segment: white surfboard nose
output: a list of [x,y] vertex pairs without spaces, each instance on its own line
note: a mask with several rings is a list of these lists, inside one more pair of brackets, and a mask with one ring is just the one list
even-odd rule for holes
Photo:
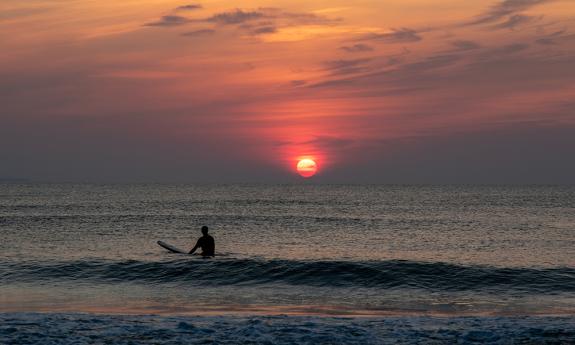
[[188,252],[171,245],[162,241],[157,241],[157,244],[173,253],[188,254]]

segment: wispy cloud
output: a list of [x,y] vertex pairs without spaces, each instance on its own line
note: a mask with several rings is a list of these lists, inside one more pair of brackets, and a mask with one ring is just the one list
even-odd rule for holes
[[363,36],[358,39],[360,40],[379,41],[389,43],[404,43],[417,42],[423,40],[419,34],[416,30],[408,28],[401,28],[399,29],[394,29],[390,32],[382,33],[370,33]]
[[368,58],[360,58],[362,59],[338,60],[327,61],[323,63],[325,70],[329,71],[333,75],[337,75],[352,74],[362,72],[367,70],[368,68],[367,64],[372,60]]
[[191,31],[183,33],[182,32],[182,36],[193,37],[204,36],[213,34],[217,31],[213,29],[200,29],[198,30]]
[[354,53],[369,52],[374,50],[374,48],[373,47],[366,44],[358,43],[360,44],[356,44],[349,46],[344,46],[340,47],[340,49],[349,53]]
[[287,25],[331,25],[339,23],[341,20],[341,18],[331,18],[321,15],[315,13],[299,12],[288,12],[282,11],[278,9],[270,9],[278,11],[278,16],[287,20],[288,20]]
[[225,12],[215,14],[206,20],[209,22],[225,25],[237,24],[241,24],[246,22],[264,18],[266,16],[263,12],[259,11],[245,11],[240,9],[236,9],[236,10]]
[[278,8],[259,8],[251,10],[238,9],[217,13],[204,20],[223,25],[234,25],[243,24],[257,20],[264,20],[268,21],[281,22],[281,26],[316,25],[324,25],[337,23],[341,19],[333,19],[313,13],[301,12],[288,12]]
[[487,11],[468,23],[465,25],[471,25],[488,24],[497,22],[508,16],[512,16],[516,14],[520,13],[533,7],[539,5],[553,1],[554,0],[504,0],[493,6]]
[[251,32],[254,35],[266,34],[273,33],[277,31],[277,29],[275,26],[271,25],[264,25],[266,26],[261,26],[253,29]]
[[165,15],[167,16],[163,16],[157,21],[144,24],[144,26],[148,26],[169,27],[180,26],[186,24],[190,22],[190,19],[187,18],[182,16],[174,15]]
[[494,48],[484,53],[484,57],[492,59],[498,57],[516,53],[523,51],[529,48],[529,45],[524,43],[513,43],[515,44],[511,44],[505,45],[501,47]]
[[405,64],[400,67],[405,72],[424,72],[444,67],[450,66],[461,60],[461,56],[453,54],[446,54],[444,55],[438,55],[430,56],[421,61],[410,63]]
[[553,39],[551,38],[541,38],[534,41],[537,42],[535,43],[542,45],[554,45],[558,43]]
[[277,32],[277,27],[273,21],[260,21],[262,22],[252,23],[246,23],[239,26],[239,28],[246,31],[251,35],[257,35],[268,34],[272,33]]
[[[235,9],[219,12],[203,18],[190,18],[175,14],[180,11],[201,9],[202,5],[191,4],[177,7],[173,10],[172,14],[162,16],[159,20],[144,24],[146,26],[167,27],[182,26],[180,25],[191,24],[210,23],[218,26],[227,27],[240,31],[242,35],[256,36],[260,35],[273,34],[285,28],[309,25],[333,25],[340,22],[340,18],[332,19],[316,13],[298,12],[290,12],[279,8]],[[214,33],[216,29],[198,29],[183,34],[183,36],[199,36]]]
[[341,149],[349,146],[353,144],[353,140],[347,138],[330,136],[318,136],[314,138],[314,139],[300,143],[304,145],[310,145],[316,147],[330,150],[335,149]]
[[341,149],[346,148],[354,144],[354,141],[348,138],[332,136],[317,136],[309,140],[303,141],[278,141],[273,144],[278,147],[295,145],[304,146],[308,146],[313,147],[317,149],[322,149],[330,151],[333,149]]
[[308,83],[307,82],[306,80],[292,80],[290,83],[291,86],[293,87],[297,87],[302,86]]
[[199,4],[187,4],[189,5],[184,5],[176,7],[175,10],[176,11],[191,11],[198,10],[203,8],[203,6]]
[[508,29],[513,30],[517,27],[526,24],[534,22],[540,20],[543,16],[531,16],[520,14],[510,16],[506,21],[492,26],[492,29]]
[[457,40],[450,43],[458,50],[462,50],[462,51],[466,50],[470,50],[477,49],[481,47],[478,43],[472,41],[466,40]]

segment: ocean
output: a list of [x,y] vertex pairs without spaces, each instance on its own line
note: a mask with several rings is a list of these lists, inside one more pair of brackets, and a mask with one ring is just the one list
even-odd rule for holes
[[[136,334],[141,343],[163,329],[172,331],[155,340],[175,341],[184,334],[196,335],[197,340],[286,343],[409,343],[418,341],[504,343],[510,339],[544,342],[575,343],[575,186],[403,186],[381,185],[194,185],[142,184],[126,185],[64,184],[0,184],[0,342],[72,343],[80,341],[68,332],[81,322],[86,341],[121,334],[118,344]],[[216,257],[211,259],[171,253],[157,245],[158,239],[187,250],[193,246],[205,224],[216,241]],[[405,330],[391,338],[389,331]],[[131,331],[134,322],[143,329]],[[103,330],[121,327],[111,334]]]

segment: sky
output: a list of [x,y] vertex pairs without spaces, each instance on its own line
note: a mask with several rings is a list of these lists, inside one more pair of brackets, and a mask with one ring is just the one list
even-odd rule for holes
[[43,181],[103,182],[296,183],[303,181],[295,169],[299,159],[314,159],[319,172],[308,181],[320,183],[575,183],[575,2],[571,0],[302,0],[248,1],[214,0],[192,1],[152,0],[0,0],[0,177],[17,177]]

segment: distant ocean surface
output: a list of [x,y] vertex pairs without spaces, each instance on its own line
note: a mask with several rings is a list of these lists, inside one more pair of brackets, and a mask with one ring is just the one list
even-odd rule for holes
[[[0,313],[51,312],[87,312],[109,314],[229,315],[380,316],[512,316],[531,317],[554,315],[573,318],[575,311],[575,186],[387,186],[363,185],[168,185],[0,184]],[[158,239],[189,250],[194,244],[205,224],[216,241],[216,258],[206,259],[169,253],[155,243]]]

